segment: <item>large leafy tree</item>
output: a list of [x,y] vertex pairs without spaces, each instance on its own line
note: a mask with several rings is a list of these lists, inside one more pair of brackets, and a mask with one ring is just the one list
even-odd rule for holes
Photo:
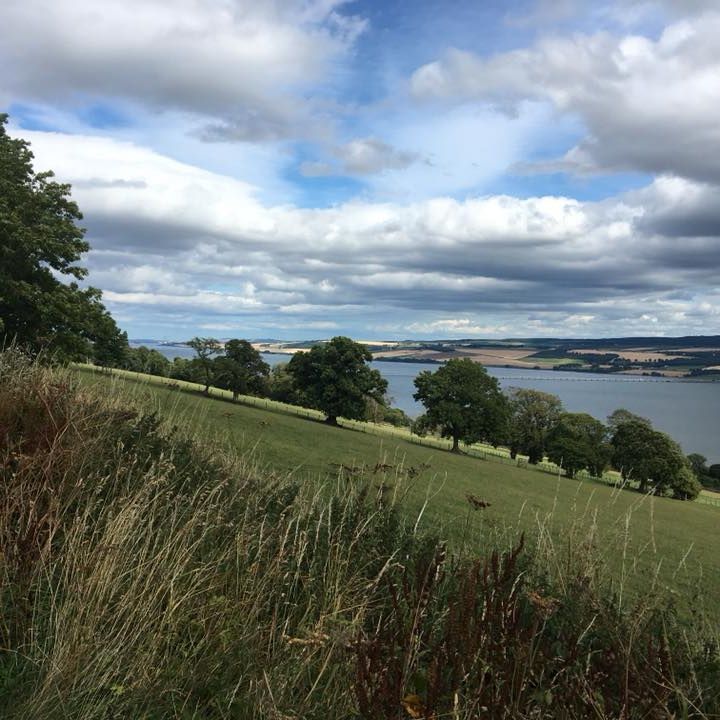
[[292,376],[304,403],[325,413],[327,424],[336,425],[338,417],[361,420],[365,415],[367,397],[381,402],[387,389],[387,382],[378,371],[368,366],[373,357],[367,347],[346,337],[333,337],[329,342],[316,345],[308,351],[295,353],[286,369]]
[[302,400],[301,395],[297,387],[293,376],[288,370],[288,363],[279,363],[272,368],[268,381],[268,393],[270,398],[277,401],[289,404],[298,405],[302,405]]
[[106,312],[101,312],[95,325],[93,349],[93,360],[95,364],[104,367],[115,367],[119,368],[126,367],[130,350],[126,333],[118,328],[110,314]]
[[84,238],[84,231],[78,224],[82,217],[77,205],[70,199],[70,185],[54,182],[52,172],[34,172],[33,156],[26,141],[12,138],[6,132],[7,115],[0,114],[0,343],[16,342],[34,352],[45,351],[64,359],[81,359],[95,356],[94,343],[100,343],[96,358],[104,363],[115,361],[121,355],[124,338],[102,304],[100,291],[94,288],[81,288],[78,283],[88,272],[77,263],[89,248]]
[[666,434],[654,429],[648,423],[632,420],[618,425],[611,441],[613,450],[612,459],[614,467],[619,470],[624,478],[638,482],[640,491],[645,493],[649,490],[657,494],[661,494],[668,490],[672,490],[676,497],[693,499],[699,492],[699,483],[696,492],[691,480],[692,470],[679,445]]
[[547,452],[549,459],[564,468],[569,477],[574,477],[579,470],[588,470],[593,476],[600,476],[607,466],[610,459],[611,449],[606,439],[607,429],[600,421],[585,413],[566,413],[561,414],[557,422],[548,435],[547,440]]
[[129,349],[126,354],[126,360],[125,367],[130,370],[141,373],[159,376],[166,376],[170,374],[171,362],[161,353],[155,349],[150,349],[145,346],[138,347]]
[[530,464],[535,464],[542,460],[545,450],[547,437],[550,431],[556,424],[562,411],[562,404],[559,398],[555,395],[531,389],[515,388],[509,392],[510,415],[508,437],[512,457],[519,453],[527,454]]
[[204,394],[208,395],[213,379],[213,357],[222,352],[221,346],[218,340],[214,338],[204,337],[195,337],[188,342],[188,346],[192,348],[196,353],[196,357],[193,362],[197,370],[197,374],[202,377],[204,386]]
[[495,443],[501,440],[505,432],[508,413],[507,400],[501,391],[497,380],[489,375],[483,366],[467,358],[450,360],[435,372],[423,371],[415,379],[416,392],[413,397],[427,408],[415,425],[421,432],[430,429],[438,429],[441,435],[453,439],[453,452],[459,452],[459,441],[469,444],[483,439]]
[[230,390],[233,395],[233,400],[237,400],[239,395],[263,395],[267,393],[270,367],[262,358],[259,352],[246,340],[233,339],[226,343],[224,355],[214,358],[213,367],[214,384],[220,388]]

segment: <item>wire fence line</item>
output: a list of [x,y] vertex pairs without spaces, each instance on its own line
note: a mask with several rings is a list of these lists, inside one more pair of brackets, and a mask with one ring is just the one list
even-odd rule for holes
[[[369,434],[385,437],[392,437],[418,445],[436,449],[449,450],[452,446],[451,440],[431,435],[420,436],[413,433],[408,429],[386,424],[338,418],[338,422],[341,426]],[[103,368],[95,365],[77,363],[79,367],[98,374],[111,375],[132,380],[166,387],[167,389],[204,394],[205,388],[203,384],[128,370],[112,368]],[[320,421],[325,418],[325,414],[317,410],[289,404],[267,398],[245,395],[239,395],[236,400],[237,404]],[[527,459],[522,456],[511,458],[508,450],[480,443],[465,446],[465,454],[482,459],[492,459],[501,463],[523,467],[527,465]],[[207,397],[232,401],[233,397],[232,392],[210,386]],[[555,474],[561,469],[550,463],[539,463],[532,468]]]
[[[452,440],[430,435],[421,436],[413,433],[409,429],[386,424],[338,418],[338,422],[341,426],[368,434],[383,437],[391,437],[425,447],[444,450],[451,450]],[[465,454],[477,458],[537,471],[558,476],[565,476],[565,471],[555,463],[545,461],[529,466],[527,457],[520,455],[512,458],[508,449],[480,443],[465,446]],[[91,364],[77,363],[76,366],[98,374],[111,375],[132,380],[166,387],[167,389],[204,394],[205,388],[203,384],[132,371],[113,368],[104,368]],[[235,402],[242,405],[314,420],[321,421],[326,417],[321,411],[281,402],[267,398],[245,395],[240,395]],[[611,471],[598,478],[585,471],[579,471],[575,476],[578,480],[596,482],[616,487],[626,483],[619,474]],[[233,401],[233,393],[210,385],[207,396],[212,398]],[[698,502],[720,508],[720,498],[701,493],[697,498]]]

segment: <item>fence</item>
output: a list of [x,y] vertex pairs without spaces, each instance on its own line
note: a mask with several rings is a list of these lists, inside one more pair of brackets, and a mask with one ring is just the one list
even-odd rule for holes
[[[451,450],[452,444],[450,440],[431,435],[421,436],[411,433],[409,429],[383,424],[339,418],[338,421],[341,426],[372,435],[395,438],[418,445],[436,449]],[[195,393],[205,391],[205,385],[159,376],[118,369],[101,368],[90,364],[76,364],[80,367],[94,373],[109,374],[151,384],[164,386],[169,389]],[[237,398],[238,404],[315,420],[322,420],[325,416],[322,412],[265,398],[242,395]],[[511,458],[508,449],[478,443],[466,446],[465,453],[470,456],[518,467],[528,467],[527,458],[521,455]],[[607,485],[617,486],[622,483],[619,474],[611,471],[598,478],[585,471],[579,471],[576,476],[578,480],[597,482]],[[565,474],[560,466],[549,462],[541,462],[532,466],[533,470],[558,476]],[[696,501],[709,505],[720,507],[720,495],[701,494]],[[231,392],[210,386],[208,396],[228,400],[233,400]]]

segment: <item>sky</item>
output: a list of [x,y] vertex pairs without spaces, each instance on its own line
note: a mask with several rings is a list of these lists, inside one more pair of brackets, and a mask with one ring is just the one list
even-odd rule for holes
[[31,141],[36,170],[53,169],[59,180],[70,183],[87,228],[89,283],[103,291],[104,302],[129,337],[181,340],[194,336],[305,339],[347,334],[357,338],[573,337],[720,334],[720,0],[218,0],[5,0],[0,28],[0,107],[10,114],[9,133]]

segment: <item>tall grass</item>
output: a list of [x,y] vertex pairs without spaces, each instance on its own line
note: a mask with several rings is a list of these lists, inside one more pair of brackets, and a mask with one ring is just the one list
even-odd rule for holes
[[[381,463],[362,472],[340,467],[336,475],[303,485],[260,468],[252,457],[237,457],[219,447],[203,448],[120,396],[108,399],[96,389],[78,386],[70,374],[37,366],[13,351],[0,356],[0,714],[14,719],[201,718],[367,718],[710,717],[719,712],[717,635],[705,624],[680,622],[665,599],[652,593],[631,602],[608,590],[588,532],[559,548],[539,526],[535,539],[502,534],[480,557],[448,552],[442,542],[422,530],[422,522],[405,514],[399,500],[410,469]],[[468,519],[483,513],[476,499],[468,504]]]

